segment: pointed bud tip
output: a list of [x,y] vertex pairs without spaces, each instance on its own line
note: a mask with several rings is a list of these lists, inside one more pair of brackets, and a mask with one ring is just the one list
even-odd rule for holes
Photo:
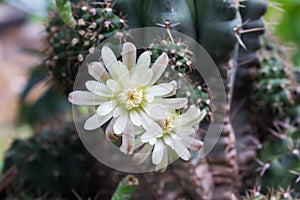
[[136,48],[134,44],[130,42],[125,42],[123,45],[123,47],[129,48],[133,48],[131,47]]

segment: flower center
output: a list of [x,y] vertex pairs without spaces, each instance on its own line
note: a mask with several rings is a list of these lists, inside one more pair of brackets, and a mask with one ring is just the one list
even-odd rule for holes
[[166,134],[171,133],[169,132],[173,131],[174,127],[173,122],[174,118],[173,116],[169,116],[167,117],[166,117],[164,126],[162,126],[163,133]]
[[142,102],[143,100],[143,90],[135,89],[129,89],[129,90],[124,92],[123,94],[124,104],[125,102],[125,107],[130,110],[130,109],[138,107]]

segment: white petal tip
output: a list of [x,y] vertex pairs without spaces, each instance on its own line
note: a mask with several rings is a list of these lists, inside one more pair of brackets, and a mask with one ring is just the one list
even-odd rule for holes
[[71,103],[73,103],[73,94],[71,92],[68,96],[68,101]]
[[123,45],[123,49],[134,51],[136,48],[134,44],[130,42],[125,42]]
[[161,55],[163,58],[168,59],[168,54],[165,52],[164,51]]
[[88,131],[91,131],[96,129],[100,127],[91,127],[89,124],[85,123],[84,125],[84,129]]

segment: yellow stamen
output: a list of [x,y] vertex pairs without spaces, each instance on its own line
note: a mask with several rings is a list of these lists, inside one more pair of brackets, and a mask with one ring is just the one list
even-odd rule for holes
[[176,116],[172,115],[167,117],[166,116],[165,123],[162,127],[163,133],[166,134],[170,133],[175,128],[173,124],[173,122],[175,118],[175,117]]
[[143,100],[143,90],[135,89],[129,89],[123,93],[123,98],[125,105],[126,108],[130,110],[130,109],[138,107],[141,104]]

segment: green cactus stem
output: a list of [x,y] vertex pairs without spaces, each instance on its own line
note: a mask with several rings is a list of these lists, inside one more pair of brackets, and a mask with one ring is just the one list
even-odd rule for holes
[[[186,1],[182,0],[162,0],[158,1],[148,0],[144,0],[143,11],[144,9],[144,17],[143,15],[144,22],[144,26],[156,27],[158,25],[162,27],[169,28],[176,30],[193,38],[196,39],[196,30],[194,26],[193,27],[194,21],[191,11]],[[169,22],[169,24],[172,24],[172,27],[168,27],[164,22]]]
[[139,182],[137,178],[135,176],[131,175],[128,175],[122,179],[119,184],[116,190],[111,199],[114,200],[129,200],[131,199],[133,194],[137,188],[139,184]]
[[68,0],[55,0],[58,10],[58,12],[61,18],[67,26],[73,29],[75,29],[76,25],[76,21],[73,16],[72,14],[72,10],[70,1]]

